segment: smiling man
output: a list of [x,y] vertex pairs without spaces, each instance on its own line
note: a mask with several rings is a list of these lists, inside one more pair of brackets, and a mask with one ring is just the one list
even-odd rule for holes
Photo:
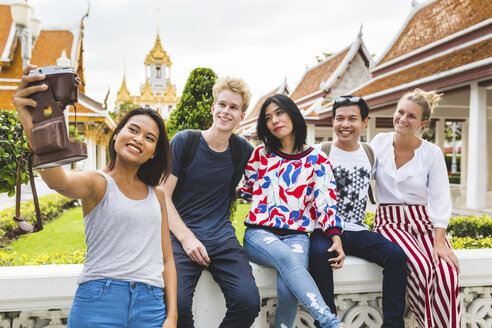
[[[332,112],[332,124],[338,139],[329,147],[322,147],[327,153],[337,184],[337,213],[345,223],[345,228],[341,237],[343,248],[346,255],[356,256],[377,264],[383,268],[383,322],[382,327],[404,327],[403,314],[404,316],[406,285],[406,256],[401,248],[378,233],[370,231],[364,222],[366,205],[374,155],[369,145],[360,143],[359,139],[362,129],[367,126],[369,109],[367,104],[361,97],[347,96],[342,96],[335,99]],[[336,307],[334,301],[333,272],[334,267],[333,259],[338,254],[326,252],[332,245],[332,241],[319,230],[315,230],[311,235],[310,254],[310,271],[325,301],[329,306],[332,312],[336,314]]]
[[225,295],[227,311],[220,327],[250,327],[260,310],[259,295],[246,254],[236,238],[235,230],[229,219],[230,213],[229,209],[235,189],[244,171],[253,148],[245,139],[232,133],[234,129],[244,117],[250,98],[250,92],[243,80],[228,78],[218,79],[213,89],[214,102],[211,108],[213,116],[213,125],[206,131],[181,131],[175,135],[171,142],[173,165],[171,174],[164,184],[173,249],[178,279],[178,327],[193,327],[192,304],[193,295],[200,276],[204,269],[208,269]]

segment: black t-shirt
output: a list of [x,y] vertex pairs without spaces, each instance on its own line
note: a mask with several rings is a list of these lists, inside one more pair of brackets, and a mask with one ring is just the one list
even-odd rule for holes
[[[233,165],[230,147],[224,152],[216,152],[211,149],[201,134],[197,150],[193,159],[189,165],[183,182],[179,197],[174,204],[179,214],[186,225],[204,245],[216,243],[235,236],[235,231],[229,219],[230,213],[230,189],[233,176]],[[171,141],[173,163],[172,172],[174,176],[179,177],[183,148],[186,142],[187,134],[184,130],[175,135]],[[244,172],[248,160],[254,148],[244,138],[240,137],[241,151],[240,172]]]

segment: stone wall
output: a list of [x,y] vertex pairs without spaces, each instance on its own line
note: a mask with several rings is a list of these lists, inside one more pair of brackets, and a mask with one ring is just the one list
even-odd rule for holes
[[[72,299],[76,289],[76,279],[82,269],[82,265],[50,265],[52,266],[0,267],[0,328],[14,328],[65,327]],[[348,257],[342,269],[335,272],[335,288],[338,316],[344,323],[346,327],[380,327],[382,321],[381,302],[381,283],[382,273],[380,268],[361,259]],[[462,327],[473,328],[492,327],[492,249],[456,251],[461,266],[460,283],[462,310]],[[209,273],[205,272],[200,279],[195,296],[193,309],[197,328],[207,328],[218,327],[225,312],[225,303],[219,288]],[[262,300],[261,313],[252,327],[265,328],[272,324],[276,300],[276,270],[252,264],[254,274]],[[294,327],[314,327],[312,316],[300,306]],[[405,319],[407,328],[418,327],[412,313],[407,310]]]

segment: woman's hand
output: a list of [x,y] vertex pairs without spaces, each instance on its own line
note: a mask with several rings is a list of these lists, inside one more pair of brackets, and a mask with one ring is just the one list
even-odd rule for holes
[[24,68],[22,74],[22,79],[12,99],[15,106],[24,129],[29,140],[31,140],[32,120],[32,112],[26,108],[29,106],[35,107],[37,105],[36,101],[28,97],[33,94],[37,92],[43,91],[47,89],[47,85],[45,84],[33,86],[28,87],[28,84],[32,82],[44,80],[46,75],[33,75],[29,76],[29,72],[37,68],[36,66],[30,65]]
[[460,273],[459,262],[456,256],[452,250],[447,246],[446,241],[446,229],[442,228],[436,228],[435,231],[434,245],[433,252],[433,256],[434,264],[438,267],[441,257],[445,261],[458,273]]
[[329,259],[328,262],[333,262],[331,265],[332,269],[334,270],[342,268],[345,257],[345,253],[344,253],[340,236],[336,235],[335,235],[331,237],[333,244],[327,251],[327,252],[331,252],[335,251],[338,255],[337,257]]

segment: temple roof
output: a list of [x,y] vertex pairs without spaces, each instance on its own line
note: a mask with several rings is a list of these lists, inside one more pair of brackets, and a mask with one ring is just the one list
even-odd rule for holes
[[150,63],[156,64],[154,63],[159,62],[162,64],[166,64],[171,67],[172,63],[169,57],[164,49],[163,49],[160,38],[159,33],[158,33],[156,38],[155,43],[153,48],[146,57],[145,61],[145,65],[147,65]]
[[464,0],[460,1],[452,0],[431,0],[416,6],[410,13],[402,27],[376,64],[379,65],[385,63],[451,35],[475,25],[492,17],[492,1],[474,0]]
[[433,77],[437,78],[442,73],[470,64],[477,63],[481,61],[485,61],[492,56],[492,37],[465,47],[444,53],[440,56],[435,57],[415,65],[410,65],[400,70],[396,70],[392,72],[377,77],[353,91],[352,94],[360,96],[365,96],[370,95],[415,81],[426,78]]
[[[39,36],[34,45],[32,52],[32,56],[30,63],[39,67],[51,65],[56,65],[57,61],[64,51],[72,66],[75,68],[83,82],[83,71],[81,29],[81,25],[77,26],[49,27],[43,26]],[[21,44],[18,41],[15,32],[15,26],[12,22],[10,7],[9,5],[0,5],[0,80],[0,108],[4,108],[9,110],[13,109],[12,97],[19,82],[22,72]],[[84,94],[82,86],[79,89],[79,100],[76,105],[77,109],[77,116],[84,117],[89,121],[103,121],[110,126],[114,128],[114,122],[108,121],[107,111],[103,109],[103,105]],[[69,116],[72,117],[74,108],[70,105],[69,112]]]
[[129,99],[130,97],[130,93],[127,87],[126,82],[126,74],[123,75],[123,80],[120,88],[117,94],[117,98],[120,99]]
[[[10,35],[12,32],[15,33],[15,27],[12,20],[10,6],[6,5],[0,5],[0,17],[3,19],[0,19],[0,61],[4,61],[9,59],[11,54],[10,49],[9,43],[12,43],[13,39],[9,42],[9,37],[12,38]],[[8,47],[7,51],[4,50]]]
[[320,90],[322,83],[329,77],[333,74],[345,57],[349,51],[350,47],[347,47],[341,51],[331,56],[325,60],[313,67],[308,69],[304,74],[300,82],[290,95],[293,100],[296,101]]
[[280,86],[265,94],[260,97],[253,108],[248,111],[246,115],[244,120],[239,124],[238,133],[243,134],[252,127],[255,130],[250,132],[256,132],[256,121],[259,115],[262,106],[266,99],[276,94],[281,94],[288,95],[289,91],[286,81],[284,81]]

